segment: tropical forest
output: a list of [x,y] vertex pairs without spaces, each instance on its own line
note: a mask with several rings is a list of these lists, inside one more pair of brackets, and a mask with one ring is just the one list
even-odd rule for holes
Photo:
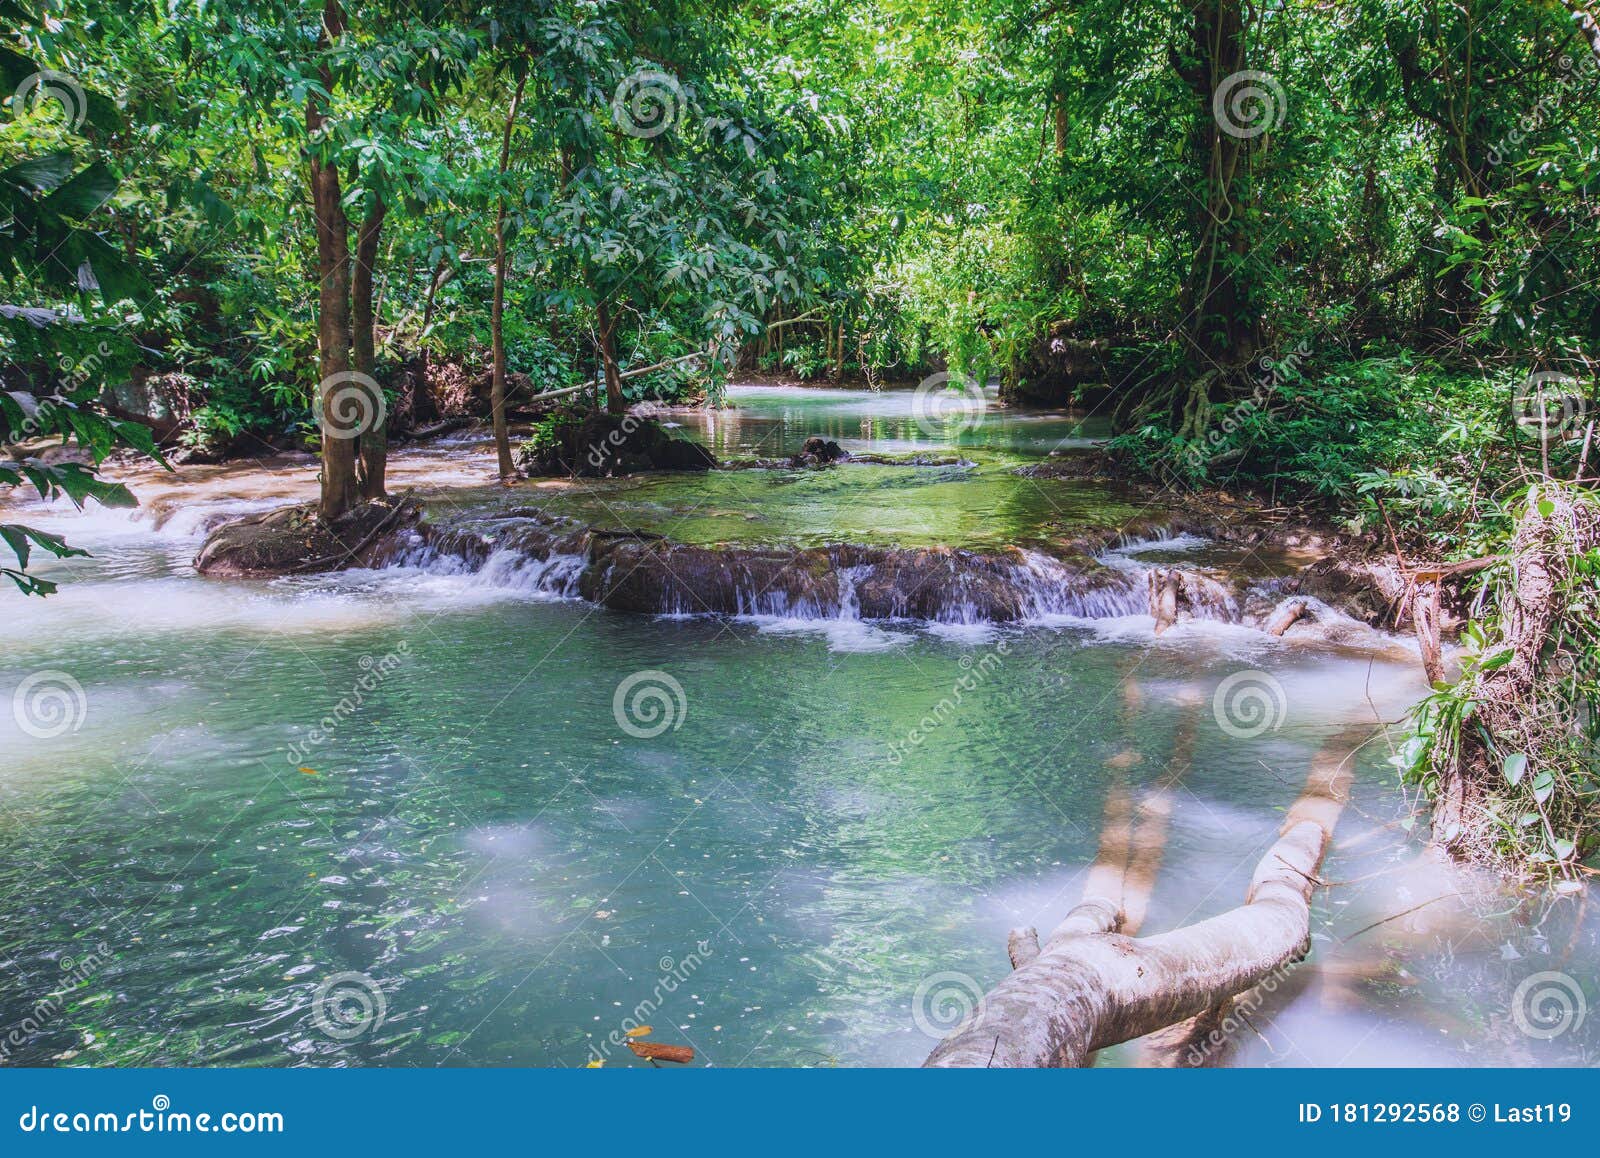
[[497,0],[0,0],[0,1067],[1155,1068],[1593,1066],[1600,1051],[1600,916],[1586,904],[1600,857],[1600,13],[1597,0]]

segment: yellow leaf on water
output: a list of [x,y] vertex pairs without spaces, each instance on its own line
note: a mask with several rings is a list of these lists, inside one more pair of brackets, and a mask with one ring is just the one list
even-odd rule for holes
[[321,775],[317,770],[304,766],[299,766],[298,771],[304,774],[316,776],[314,775]]
[[627,1036],[631,1038],[643,1037],[653,1032],[653,1027],[646,1025],[634,1028],[627,1031]]
[[586,1068],[602,1068],[605,1063],[604,1059],[600,1059],[596,1058],[586,1063]]

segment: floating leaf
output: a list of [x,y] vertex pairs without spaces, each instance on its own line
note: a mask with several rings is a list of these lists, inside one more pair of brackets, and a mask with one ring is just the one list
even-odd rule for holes
[[653,1032],[653,1027],[647,1025],[636,1027],[627,1031],[627,1036],[631,1038],[637,1038],[647,1036]]
[[628,1047],[636,1056],[653,1061],[664,1060],[682,1064],[692,1061],[694,1057],[694,1049],[686,1046],[677,1046],[654,1042],[628,1041]]

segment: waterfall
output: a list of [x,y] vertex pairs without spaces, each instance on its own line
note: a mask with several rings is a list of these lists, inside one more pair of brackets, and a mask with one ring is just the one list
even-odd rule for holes
[[1256,620],[1281,598],[1282,579],[1246,580],[1184,559],[1208,540],[1159,528],[1141,537],[1116,536],[1103,550],[1055,555],[1036,549],[981,552],[936,548],[875,547],[847,544],[802,548],[685,545],[641,533],[590,529],[525,508],[507,516],[422,525],[396,537],[383,565],[470,576],[476,582],[549,598],[582,599],[620,610],[682,616],[713,614],[792,621],[918,621],[953,625],[1106,620],[1150,615],[1153,585],[1172,578],[1183,617],[1237,623]]

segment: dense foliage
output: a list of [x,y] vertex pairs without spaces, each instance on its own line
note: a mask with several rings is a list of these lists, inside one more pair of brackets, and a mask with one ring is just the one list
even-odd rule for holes
[[[447,367],[487,377],[502,474],[513,472],[506,411],[539,393],[584,383],[615,412],[646,393],[713,392],[732,363],[808,379],[919,377],[942,368],[1000,382],[1008,399],[1080,404],[1115,416],[1124,464],[1177,485],[1218,484],[1322,502],[1416,554],[1457,561],[1506,551],[1530,486],[1560,478],[1584,505],[1600,319],[1600,28],[1588,0],[1358,0],[1345,4],[1224,0],[988,0],[953,6],[893,0],[777,0],[730,9],[700,0],[425,0],[233,0],[146,5],[0,0],[0,68],[13,99],[0,130],[0,418],[13,460],[0,465],[0,486],[125,502],[92,468],[119,444],[158,454],[147,420],[165,447],[214,454],[290,446],[321,448],[325,519],[383,493],[385,444],[395,422],[420,422],[414,385]],[[3,526],[11,578],[27,592],[50,589],[26,574],[29,551],[72,548],[22,526]],[[46,460],[38,447],[67,438],[89,461]]]

